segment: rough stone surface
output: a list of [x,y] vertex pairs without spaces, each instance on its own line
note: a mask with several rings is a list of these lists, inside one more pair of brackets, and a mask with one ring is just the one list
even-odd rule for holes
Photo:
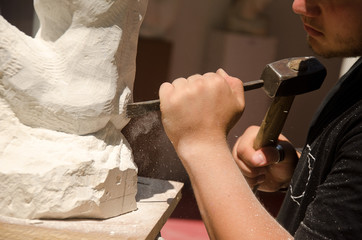
[[132,153],[126,139],[119,131],[129,122],[125,116],[124,107],[131,98],[135,72],[135,61],[139,28],[146,10],[147,0],[35,0],[34,4],[40,20],[40,28],[35,38],[27,36],[11,25],[0,16],[0,214],[20,218],[108,218],[136,209],[137,168],[133,161]]

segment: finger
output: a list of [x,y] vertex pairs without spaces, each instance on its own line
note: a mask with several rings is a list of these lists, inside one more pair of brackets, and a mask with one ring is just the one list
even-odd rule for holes
[[[239,159],[243,159],[243,160],[247,166],[254,168],[259,167],[263,167],[279,162],[280,158],[280,155],[278,151],[275,147],[265,147],[255,151],[253,148],[246,149],[242,152],[236,152],[238,160]],[[252,156],[250,157],[245,157],[247,156]]]
[[260,175],[260,176],[253,178],[245,177],[246,180],[249,186],[252,188],[255,186],[263,184],[265,181],[265,175]]
[[172,84],[174,87],[175,88],[182,87],[186,85],[188,81],[186,80],[188,79],[182,78],[179,78],[175,79],[172,83]]
[[167,82],[163,82],[165,83],[162,83],[159,89],[159,96],[161,101],[163,100],[161,99],[167,98],[172,94],[171,92],[173,91],[174,87],[171,83]]
[[238,159],[236,162],[239,168],[243,175],[250,178],[254,178],[264,174],[266,174],[267,170],[265,167],[251,167],[247,165],[246,165],[244,161]]
[[194,74],[196,75],[193,75],[187,78],[188,83],[189,82],[192,82],[196,80],[198,80],[202,78],[202,75],[198,74]]
[[230,77],[229,74],[225,73],[227,72],[221,68],[220,68],[215,72],[224,78],[226,79],[226,78]]
[[228,83],[232,89],[232,90],[236,92],[237,94],[242,96],[244,90],[242,82],[239,78],[233,77],[226,73],[226,71],[220,68],[220,69],[217,70],[216,73],[225,79]]
[[236,163],[238,166],[240,170],[245,177],[251,178],[255,178],[259,176],[264,175],[266,174],[267,170],[265,167],[260,167],[248,166],[243,160],[239,159],[236,158]]
[[238,139],[234,146],[232,153],[234,158],[246,165],[247,167],[252,168],[262,166],[265,161],[265,156],[263,156],[263,152],[256,152],[252,145],[253,145],[254,140],[255,138],[255,134],[258,128],[254,126],[251,127],[250,127],[244,132],[243,136]]
[[220,75],[213,72],[209,72],[205,73],[201,76],[209,83],[213,82],[220,83],[224,84],[226,80],[221,76]]
[[233,149],[232,154],[238,165],[241,171],[246,175],[250,177],[254,177],[257,175],[263,174],[265,171],[264,166],[267,166],[279,160],[279,156],[278,151],[272,147],[265,148],[255,151],[252,145],[255,139],[255,136],[259,128],[255,126],[251,126],[244,132],[243,136],[239,138],[235,145]]
[[257,151],[256,151],[255,155],[256,161],[259,161],[259,166],[266,166],[274,164],[280,161],[282,156],[276,147],[264,147]]

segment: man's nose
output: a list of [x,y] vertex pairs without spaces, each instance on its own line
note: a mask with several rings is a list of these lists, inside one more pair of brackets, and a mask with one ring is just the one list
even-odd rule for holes
[[308,17],[317,17],[321,12],[321,10],[319,4],[318,5],[319,0],[294,0],[292,7],[293,10],[296,14],[301,15]]

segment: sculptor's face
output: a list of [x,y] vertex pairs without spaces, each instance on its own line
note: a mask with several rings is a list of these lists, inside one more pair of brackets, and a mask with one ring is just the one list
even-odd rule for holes
[[362,55],[362,0],[294,0],[293,6],[293,10],[295,13],[300,15],[306,31],[308,35],[308,43],[316,54],[326,57],[349,57]]

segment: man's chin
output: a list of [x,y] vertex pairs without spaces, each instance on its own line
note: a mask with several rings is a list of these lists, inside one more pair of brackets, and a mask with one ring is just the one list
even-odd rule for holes
[[339,57],[339,56],[331,52],[327,51],[322,51],[319,49],[313,48],[313,46],[311,45],[309,45],[310,49],[317,55],[324,58],[328,58]]
[[327,46],[323,46],[313,39],[309,37],[308,36],[307,40],[309,48],[317,55],[322,57],[325,58],[333,58],[338,57],[340,58],[357,57],[362,55],[361,50],[362,48],[348,49],[349,48],[343,49],[345,48],[337,49],[333,49]]

